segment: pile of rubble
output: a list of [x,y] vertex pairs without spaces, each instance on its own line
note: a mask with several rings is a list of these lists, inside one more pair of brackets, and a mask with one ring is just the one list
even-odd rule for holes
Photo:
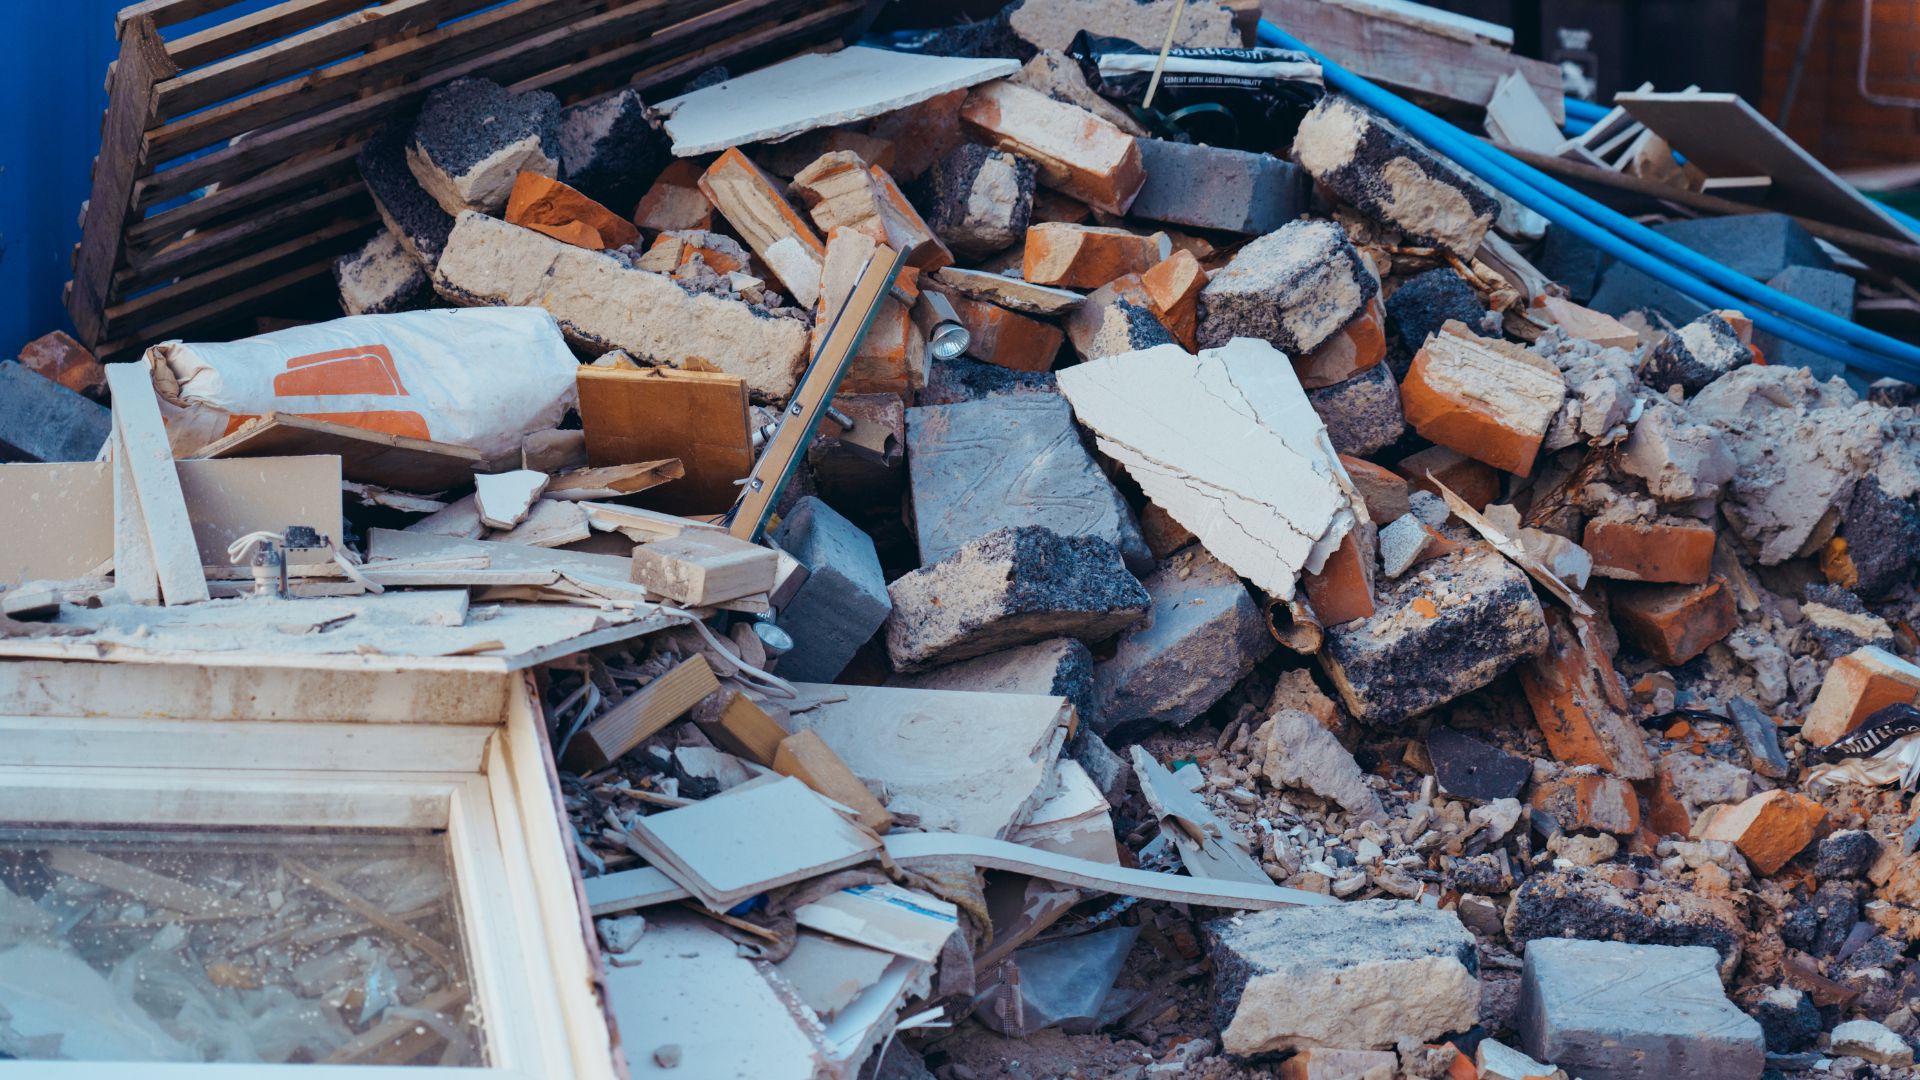
[[[385,227],[335,272],[345,319],[221,346],[162,345],[109,380],[70,346],[23,355],[50,404],[8,451],[89,471],[115,527],[110,553],[5,591],[4,634],[39,647],[511,656],[536,664],[561,791],[605,965],[605,1000],[633,1075],[801,1077],[1710,1077],[1910,1075],[1920,1037],[1920,665],[1920,430],[1905,383],[1857,384],[1769,361],[1741,311],[1709,311],[1684,324],[1581,307],[1542,267],[1577,263],[1570,236],[1528,240],[1519,209],[1322,80],[1306,55],[1243,47],[1230,10],[1213,4],[1019,1],[993,21],[927,35],[909,52],[854,45],[735,76],[718,70],[652,107],[631,90],[574,106],[473,78],[447,83],[358,154]],[[1124,76],[1157,51],[1088,36],[1084,27],[1158,43],[1183,7],[1166,64],[1244,65],[1266,96],[1241,145],[1182,140]],[[195,493],[194,475],[230,459],[272,467],[337,453],[347,504],[298,523]],[[169,558],[169,522],[252,564],[206,579],[217,558]],[[396,427],[377,380],[451,387]],[[111,381],[114,412],[86,400]]]

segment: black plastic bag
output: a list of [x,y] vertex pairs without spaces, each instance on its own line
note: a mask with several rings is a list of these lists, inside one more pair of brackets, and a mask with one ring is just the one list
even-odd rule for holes
[[1069,54],[1079,65],[1091,88],[1128,111],[1158,137],[1259,152],[1286,153],[1300,120],[1325,93],[1320,65],[1303,52],[1278,48],[1174,47],[1169,53],[1151,109],[1142,107],[1159,51],[1124,39],[1095,36],[1082,30],[1070,45]]

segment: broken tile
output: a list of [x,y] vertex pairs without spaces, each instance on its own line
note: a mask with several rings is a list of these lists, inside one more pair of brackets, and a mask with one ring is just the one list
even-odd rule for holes
[[1529,759],[1505,751],[1446,727],[1436,726],[1427,733],[1426,746],[1437,785],[1442,793],[1479,802],[1516,797],[1532,775],[1532,765]]

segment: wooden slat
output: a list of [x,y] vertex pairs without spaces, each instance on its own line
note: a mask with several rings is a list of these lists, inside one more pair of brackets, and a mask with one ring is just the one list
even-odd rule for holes
[[141,0],[118,10],[116,15],[115,32],[117,36],[123,33],[128,24],[142,17],[149,19],[155,27],[174,25],[232,5],[240,0]]
[[[149,250],[223,217],[244,211],[258,204],[276,200],[290,192],[312,184],[327,183],[341,177],[357,177],[355,158],[361,145],[357,143],[273,169],[230,185],[223,183],[217,191],[137,223],[128,229],[128,246],[134,249]],[[142,185],[135,184],[135,208],[142,208]]]
[[146,530],[165,605],[171,606],[207,601],[209,595],[186,503],[149,374],[143,365],[108,365],[107,380],[113,403],[116,455],[124,455]]
[[158,89],[156,115],[161,121],[176,118],[262,85],[267,84],[357,52],[378,36],[393,34],[411,26],[434,25],[443,20],[488,6],[493,0],[392,0],[385,4],[352,13],[257,49],[196,69],[163,83]]
[[[354,58],[322,68],[296,80],[280,83],[173,121],[147,134],[149,161],[163,161],[286,118],[354,96],[358,91],[398,76],[412,76],[456,62],[479,51],[527,36],[598,5],[602,0],[523,0],[398,40]],[[658,7],[667,0],[653,0],[647,7]]]
[[[406,85],[354,100],[267,131],[241,142],[151,175],[147,195],[157,202],[180,196],[234,172],[260,167],[373,125],[394,112],[424,98],[434,88],[468,75],[485,75],[507,83],[584,53],[599,44],[609,25],[619,27],[632,13],[624,9],[548,30],[532,38],[420,75]],[[697,7],[704,7],[714,0],[696,0]]]
[[327,420],[270,412],[194,452],[193,458],[227,458],[330,455],[339,456],[344,479],[411,492],[439,492],[471,483],[477,470],[484,466],[484,454],[466,447],[363,429]]
[[111,337],[137,332],[141,325],[190,308],[237,286],[251,282],[305,256],[338,255],[360,242],[381,224],[377,214],[368,214],[336,222],[237,259],[222,262],[208,270],[138,296],[107,309],[107,332]]
[[153,114],[154,84],[174,73],[151,17],[136,17],[126,24],[121,34],[119,57],[109,77],[109,103],[103,124],[101,148],[93,169],[91,193],[83,219],[83,236],[74,262],[74,276],[67,298],[68,308],[82,340],[91,347],[103,337],[103,318],[114,271],[119,262],[134,180],[144,169],[144,145],[142,136]]
[[[679,50],[695,50],[694,55],[716,44],[745,20],[763,16],[767,11],[792,7],[791,0],[742,0],[679,22],[647,38],[618,45],[603,52],[528,77],[510,87],[516,92],[538,89],[553,90],[599,76],[611,69],[644,65],[653,57],[677,56]],[[821,12],[797,22],[762,28],[745,35],[765,39],[793,40],[808,27],[821,21]],[[847,11],[860,6],[857,0],[839,6]]]
[[168,54],[182,70],[227,57],[367,5],[370,0],[285,0],[268,8],[232,19],[168,42]]
[[861,0],[847,0],[790,22],[762,30],[745,33],[640,71],[631,78],[631,85],[641,90],[674,83],[697,73],[712,65],[752,58],[769,49],[784,49],[788,43],[807,41],[860,12],[864,6]]
[[271,241],[299,229],[309,227],[315,219],[340,214],[362,215],[372,203],[364,185],[351,185],[326,191],[241,221],[221,229],[204,232],[131,264],[114,279],[115,296],[124,296],[135,290],[174,278],[197,273],[227,259],[235,258],[250,243]]
[[151,344],[182,335],[185,330],[208,324],[264,299],[331,272],[334,260],[330,255],[307,266],[290,271],[280,276],[209,302],[190,311],[145,327],[140,332],[106,342],[94,351],[103,361],[118,359],[137,354]]

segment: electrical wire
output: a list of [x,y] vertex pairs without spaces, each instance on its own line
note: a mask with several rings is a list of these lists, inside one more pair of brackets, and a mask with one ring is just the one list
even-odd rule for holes
[[1624,263],[1711,308],[1740,308],[1762,330],[1872,373],[1920,382],[1920,348],[1857,326],[1733,272],[1627,218],[1492,147],[1486,147],[1410,103],[1345,70],[1264,18],[1258,26],[1261,43],[1302,50],[1320,61],[1327,83],[1373,109],[1443,155],[1481,176],[1499,190]]

